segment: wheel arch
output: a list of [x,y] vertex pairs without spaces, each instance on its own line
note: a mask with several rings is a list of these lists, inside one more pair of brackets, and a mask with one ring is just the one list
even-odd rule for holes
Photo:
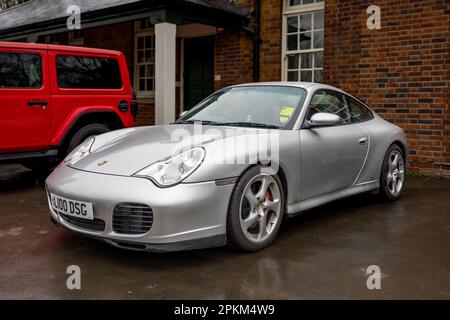
[[62,150],[67,147],[70,142],[71,138],[75,135],[77,131],[87,125],[95,123],[103,124],[107,126],[112,130],[116,130],[124,128],[125,126],[121,119],[115,112],[106,110],[98,110],[94,111],[87,111],[79,114],[66,131],[64,135],[59,144],[59,149]]
[[386,151],[394,145],[398,145],[400,148],[405,158],[405,165],[407,164],[409,157],[408,150],[407,146],[403,142],[399,140],[395,140],[395,141],[391,143],[388,147]]
[[278,168],[277,174],[276,175],[279,179],[281,181],[283,190],[285,206],[285,213],[287,208],[288,202],[288,195],[289,197],[288,188],[288,180],[282,165],[280,163],[273,160],[270,160],[270,162],[266,162],[259,160],[254,163],[247,166],[241,173],[238,178],[239,179],[247,172],[253,168],[257,166],[267,166],[272,164],[272,162],[275,162]]

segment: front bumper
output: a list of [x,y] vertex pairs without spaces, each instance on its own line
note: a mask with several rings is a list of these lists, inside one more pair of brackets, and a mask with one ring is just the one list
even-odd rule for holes
[[[66,166],[60,166],[49,176],[46,182],[47,194],[52,193],[67,198],[80,201],[91,202],[94,208],[94,217],[105,222],[104,231],[94,231],[79,227],[62,218],[60,214],[52,209],[49,202],[51,218],[58,224],[72,231],[103,240],[114,246],[134,250],[157,251],[170,251],[187,250],[226,245],[226,221],[229,202],[234,185],[217,186],[215,181],[191,184],[180,184],[171,188],[160,188],[156,186],[149,180],[142,178],[108,175],[82,171]],[[153,225],[148,233],[136,235],[117,234],[113,229],[113,212],[115,207],[122,203],[135,203],[148,205],[152,209],[153,215]]]

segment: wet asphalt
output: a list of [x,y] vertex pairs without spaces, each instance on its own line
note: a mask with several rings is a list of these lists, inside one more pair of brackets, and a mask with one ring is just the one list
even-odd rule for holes
[[[42,179],[20,166],[3,164],[0,168],[0,299],[414,299],[450,299],[450,180],[409,178],[403,198],[394,203],[381,203],[369,194],[348,198],[310,211],[301,216],[285,221],[275,243],[266,250],[251,254],[239,252],[227,247],[189,252],[160,254],[123,251],[96,240],[85,238],[55,226],[50,222]],[[67,290],[67,268],[70,264],[81,267],[81,290]],[[371,264],[381,267],[381,290],[368,290],[366,270]]]

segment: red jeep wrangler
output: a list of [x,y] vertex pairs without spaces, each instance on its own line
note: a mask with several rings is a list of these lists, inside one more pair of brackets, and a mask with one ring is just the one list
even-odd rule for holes
[[133,126],[138,107],[134,96],[124,55],[119,52],[95,49],[61,46],[0,42],[0,162],[13,162],[20,163],[31,169],[45,169],[50,167],[90,136],[101,134],[113,130]]

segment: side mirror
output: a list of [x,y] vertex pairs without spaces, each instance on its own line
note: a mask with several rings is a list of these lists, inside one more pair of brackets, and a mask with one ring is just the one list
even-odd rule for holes
[[322,113],[317,113],[313,115],[309,121],[310,126],[312,127],[329,126],[333,126],[337,124],[341,123],[342,120],[341,117],[335,114],[320,112]]

